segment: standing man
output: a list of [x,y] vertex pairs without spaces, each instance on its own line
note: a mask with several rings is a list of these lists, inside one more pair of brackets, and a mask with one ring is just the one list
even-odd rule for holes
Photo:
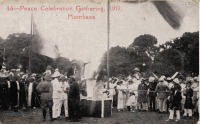
[[18,112],[17,107],[18,109],[18,102],[19,94],[18,96],[19,92],[20,88],[19,90],[20,86],[19,85],[17,82],[17,77],[12,77],[12,79],[10,83],[11,83],[10,89],[11,93],[10,91],[11,100],[11,104],[12,110],[13,108],[15,112]]
[[150,106],[150,112],[153,111],[155,112],[156,108],[155,110],[156,106],[156,94],[155,89],[157,85],[157,82],[156,82],[154,77],[150,77],[149,80],[149,92]]
[[52,96],[53,100],[53,106],[52,108],[53,112],[52,116],[53,120],[57,120],[59,117],[59,109],[61,101],[62,91],[61,84],[59,80],[59,79],[61,75],[59,72],[60,71],[55,71],[55,73],[51,76],[55,79],[51,81],[53,88],[53,92]]
[[181,113],[184,113],[184,107],[186,96],[185,98],[184,91],[186,87],[186,82],[182,79],[185,79],[181,76],[178,78],[180,83],[181,89],[182,100],[181,101]]
[[48,107],[49,111],[50,119],[52,122],[52,107],[53,103],[52,98],[52,92],[53,88],[51,82],[51,75],[47,74],[48,75],[45,75],[44,79],[45,80],[40,83],[39,84],[36,88],[36,89],[40,94],[41,92],[41,98],[40,96],[41,101],[41,105],[43,117],[43,122],[46,121],[46,110]]
[[146,107],[147,100],[147,96],[146,98],[147,94],[148,87],[145,82],[147,80],[143,78],[142,77],[141,82],[138,86],[138,100],[137,98],[139,105],[139,110],[144,111],[146,111],[147,105]]
[[186,97],[185,103],[184,108],[185,106],[184,111],[183,117],[186,118],[188,115],[190,120],[192,117],[192,110],[194,106],[193,105],[192,101],[193,93],[193,89],[191,88],[191,84],[192,82],[191,81],[187,81],[186,86],[186,88],[184,90],[184,94]]
[[60,103],[61,101],[58,114],[60,117],[61,112],[61,108],[64,103],[65,120],[67,120],[69,116],[68,113],[68,97],[69,85],[67,81],[66,80],[65,76],[63,74],[60,78],[61,87],[62,89],[61,98]]
[[168,98],[169,100],[169,113],[170,111],[169,119],[165,121],[171,121],[173,119],[174,115],[175,111],[176,113],[176,120],[174,121],[178,122],[176,121],[180,121],[180,114],[181,104],[181,100],[182,98],[181,93],[179,89],[179,85],[176,83],[175,83],[173,88],[172,88]]
[[78,122],[80,117],[80,95],[79,86],[77,82],[73,76],[70,76],[68,82],[70,87],[69,89],[68,100],[69,114],[69,118],[71,122]]
[[164,76],[161,76],[159,80],[159,82],[157,86],[156,87],[155,91],[157,92],[157,96],[159,104],[159,113],[163,113],[166,112],[166,102],[168,94],[169,88],[168,87],[164,82]]

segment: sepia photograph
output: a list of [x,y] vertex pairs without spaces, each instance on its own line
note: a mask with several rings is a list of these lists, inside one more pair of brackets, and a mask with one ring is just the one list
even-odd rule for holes
[[0,124],[93,124],[200,124],[199,85],[199,0],[56,0],[0,0],[0,114]]

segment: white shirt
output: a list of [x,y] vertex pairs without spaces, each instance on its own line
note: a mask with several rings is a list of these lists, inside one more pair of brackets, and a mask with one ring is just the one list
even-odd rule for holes
[[186,84],[182,83],[180,84],[181,88],[181,92],[182,98],[183,98],[187,97],[185,96],[183,91],[185,90]]
[[133,89],[136,97],[138,96],[138,87],[141,82],[142,81],[138,80],[134,82],[132,87],[132,91]]
[[125,89],[124,85],[117,85],[117,87],[116,87],[118,90],[118,99],[123,99],[123,90]]
[[59,82],[59,81],[56,77],[55,79],[51,81],[53,87],[53,91],[52,98],[62,98],[62,94],[61,96],[63,90],[62,87],[61,82]]
[[68,94],[65,92],[63,91],[66,91],[67,87],[69,90],[69,86],[68,82],[64,81],[65,82],[60,82],[61,84],[62,91],[61,95],[61,99],[64,100],[68,99]]

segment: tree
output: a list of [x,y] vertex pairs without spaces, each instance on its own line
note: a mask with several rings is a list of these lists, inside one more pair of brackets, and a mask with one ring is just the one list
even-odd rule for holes
[[[110,62],[110,76],[116,76],[120,74],[128,75],[131,70],[130,65],[131,67],[131,59],[129,53],[129,52],[126,48],[118,46],[111,48],[109,54],[110,52],[109,64]],[[107,69],[107,53],[105,53],[103,57],[101,65],[99,69],[99,71],[101,71]]]
[[157,43],[157,39],[153,36],[149,34],[144,34],[146,35],[140,35],[139,37],[135,38],[133,43],[128,47],[129,53],[130,51],[131,60],[133,64],[133,66],[138,67],[142,70],[140,71],[151,71],[151,64],[154,59],[154,58],[158,52],[158,47],[154,45],[158,44]]
[[[184,33],[180,38],[176,38],[172,41],[169,41],[164,44],[160,45],[159,48],[163,50],[159,52],[158,56],[156,56],[153,69],[154,69],[155,72],[159,74],[171,75],[175,72],[178,71],[182,73],[186,73],[190,72],[198,74],[199,70],[199,32],[196,32],[192,33]],[[161,66],[156,66],[158,65],[163,65]]]
[[[7,69],[18,68],[21,66],[22,66],[22,71],[28,70],[29,64],[29,59],[30,39],[31,35],[30,34],[20,33],[13,33],[15,34],[10,34],[7,38],[1,42],[0,40],[0,61],[2,64],[3,60],[3,50],[5,47],[6,51],[6,61]],[[58,62],[48,57],[35,52],[35,48],[34,48],[31,55],[31,69],[33,73],[41,73],[45,71],[48,64],[55,68],[58,66],[60,69],[64,69],[66,71],[69,66],[70,61],[66,58],[61,58],[63,57],[58,58]],[[34,47],[36,47],[36,46],[34,43]],[[39,38],[36,39],[39,40]],[[39,42],[38,40],[37,42]]]

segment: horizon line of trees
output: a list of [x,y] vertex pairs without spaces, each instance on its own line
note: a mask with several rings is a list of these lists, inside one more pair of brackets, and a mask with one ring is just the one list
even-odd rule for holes
[[[148,34],[141,35],[134,39],[132,44],[130,44],[127,48],[118,46],[110,48],[110,60],[109,58],[110,66],[110,76],[116,76],[122,74],[127,76],[133,73],[133,69],[137,66],[146,77],[152,74],[152,72],[158,75],[158,76],[163,75],[169,76],[173,75],[177,71],[183,74],[188,74],[198,75],[199,71],[199,31],[197,32],[190,33],[186,32],[180,38],[176,38],[172,40],[158,46],[157,45],[158,42],[156,37]],[[28,70],[29,62],[29,58],[30,34],[22,33],[15,33],[10,35],[5,39],[0,38],[0,63],[3,63],[4,49],[5,47],[6,51],[6,61],[7,69],[17,68],[21,68],[22,72]],[[32,52],[31,59],[31,69],[33,73],[43,73],[46,69],[47,65],[50,65],[54,68],[58,67],[61,70],[66,72],[71,67],[72,61],[66,58],[60,57],[55,60],[46,56],[38,54],[39,53]],[[106,51],[102,57],[102,62],[99,67],[99,71],[103,70],[105,71],[107,67],[106,64],[107,60]],[[80,69],[84,63],[78,60],[77,61]]]
[[[127,76],[132,74],[135,67],[138,67],[143,75],[147,77],[152,76],[152,72],[159,76],[163,75],[168,76],[172,76],[175,72],[179,72],[183,75],[199,75],[199,31],[194,33],[185,32],[180,38],[176,38],[170,41],[168,41],[161,45],[157,46],[157,38],[149,34],[141,35],[134,39],[133,43],[128,46],[127,48],[118,46],[111,48],[109,53],[110,55],[109,61],[110,65],[110,76],[114,76],[121,75]],[[106,51],[102,58],[102,62],[98,70],[105,70],[106,68],[107,55]]]

